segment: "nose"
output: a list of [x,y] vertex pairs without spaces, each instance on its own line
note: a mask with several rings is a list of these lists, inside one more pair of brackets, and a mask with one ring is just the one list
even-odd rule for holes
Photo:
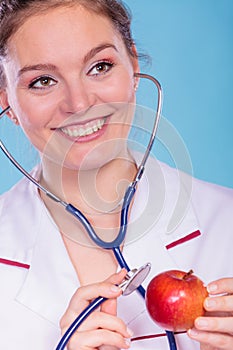
[[63,113],[70,115],[75,114],[80,114],[84,113],[97,102],[96,94],[88,85],[88,83],[86,83],[80,79],[78,80],[73,81],[75,82],[65,84],[62,99],[62,103],[60,104],[60,108],[61,108]]

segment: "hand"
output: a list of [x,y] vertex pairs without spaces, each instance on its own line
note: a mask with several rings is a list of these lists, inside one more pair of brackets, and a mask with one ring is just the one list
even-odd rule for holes
[[66,311],[60,322],[62,334],[64,334],[71,324],[76,318],[89,304],[94,298],[101,296],[109,299],[101,305],[100,310],[92,312],[90,316],[84,321],[73,335],[70,340],[67,347],[68,350],[95,350],[99,348],[104,349],[112,349],[114,348],[129,349],[129,338],[133,335],[127,328],[123,321],[116,316],[117,302],[117,297],[121,296],[122,290],[115,285],[122,282],[126,274],[126,270],[124,269],[113,275],[104,282],[81,287],[78,289],[72,298]]
[[201,343],[201,350],[233,350],[233,278],[223,278],[209,284],[207,287],[210,297],[205,299],[204,306],[207,312],[204,317],[200,317],[195,320],[195,328],[188,331],[188,335],[193,339]]

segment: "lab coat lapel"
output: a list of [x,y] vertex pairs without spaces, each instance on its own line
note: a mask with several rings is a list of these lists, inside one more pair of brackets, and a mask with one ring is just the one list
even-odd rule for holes
[[30,268],[23,286],[18,294],[16,299],[22,304],[45,319],[57,325],[59,320],[63,314],[71,298],[78,286],[76,274],[67,253],[60,234],[48,213],[44,213],[41,217],[38,229],[37,241],[34,247],[33,256],[30,264]]

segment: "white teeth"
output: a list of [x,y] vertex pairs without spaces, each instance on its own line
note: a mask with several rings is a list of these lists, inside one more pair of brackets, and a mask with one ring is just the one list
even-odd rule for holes
[[88,128],[86,131],[86,135],[89,135],[93,133],[95,131],[91,128]]
[[91,122],[91,126],[90,123],[87,123],[86,127],[84,126],[81,127],[77,125],[78,126],[67,127],[61,128],[61,131],[71,137],[80,137],[90,135],[99,130],[102,129],[103,126],[105,122],[105,119],[103,118],[101,119],[96,120],[98,121]]
[[84,136],[85,134],[85,130],[82,128],[80,128],[79,133],[77,130],[77,136]]

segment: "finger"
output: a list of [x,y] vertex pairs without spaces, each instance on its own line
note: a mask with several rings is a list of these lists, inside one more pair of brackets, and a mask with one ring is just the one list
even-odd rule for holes
[[200,350],[219,350],[217,348],[207,344],[203,344],[200,346]]
[[[117,313],[117,303],[116,299],[109,299],[101,305],[101,311],[105,312],[112,315],[116,315]],[[125,277],[127,273],[126,269],[122,269],[117,275],[110,276],[106,281],[108,281],[115,284],[116,285],[121,283]]]
[[107,298],[115,298],[117,294],[119,296],[122,292],[120,288],[117,285],[121,283],[128,272],[124,269],[121,270],[121,271],[112,275],[107,279],[103,282],[101,282],[81,287],[77,291],[74,295],[71,300],[71,304],[73,300],[76,305],[76,300],[77,296],[80,299],[88,301],[88,302],[100,296]]
[[229,293],[229,294],[233,293],[233,277],[231,278],[226,278],[220,279],[216,281],[212,282],[207,285],[207,289],[210,294],[214,294]]
[[124,278],[127,272],[126,272],[125,268],[119,272],[109,277],[105,282],[97,283],[79,288],[73,296],[65,313],[61,319],[60,324],[61,329],[66,328],[68,324],[72,323],[75,318],[83,311],[83,309],[89,305],[90,301],[100,296],[111,299],[111,298],[115,298],[121,295],[122,291],[116,284],[120,283]]
[[198,317],[195,321],[195,325],[196,329],[203,331],[215,332],[222,333],[232,333],[233,331],[233,317]]
[[107,283],[105,283],[100,286],[94,285],[90,287],[83,287],[78,290],[74,295],[71,300],[69,305],[65,313],[62,317],[60,321],[60,327],[62,330],[67,327],[67,325],[71,324],[82,311],[88,306],[92,296],[93,296],[93,299],[100,295],[107,298],[111,298],[119,296],[121,292],[120,288],[119,288],[114,285]]
[[115,316],[109,315],[105,313],[101,312],[93,312],[80,326],[78,330],[79,332],[83,332],[92,330],[101,329],[105,329],[110,331],[119,333],[121,335],[126,338],[130,338],[132,337],[132,333],[127,327],[125,323],[119,318]]
[[203,344],[204,345],[208,345],[211,350],[212,350],[211,346],[213,349],[222,350],[232,350],[233,348],[233,338],[231,335],[218,333],[212,333],[198,330],[194,328],[189,330],[188,330],[187,334],[188,334],[190,338]]
[[124,268],[119,271],[119,272],[112,275],[107,279],[104,281],[109,282],[115,284],[120,284],[123,280],[125,277],[127,273],[127,270]]
[[90,350],[98,348],[103,345],[114,346],[121,349],[128,349],[130,346],[130,339],[122,337],[120,334],[106,330],[102,329],[92,331],[75,333],[73,337],[71,339],[69,343],[68,349],[71,350],[84,349]]
[[69,324],[71,324],[74,320],[89,304],[90,300],[95,298],[101,296],[108,298],[118,297],[121,293],[120,288],[114,285],[108,283],[104,283],[98,286],[94,285],[80,288],[74,295],[71,300],[69,305],[65,313],[62,317],[60,321],[60,325],[61,329],[65,328]]
[[98,283],[82,287],[77,290],[73,296],[69,304],[69,308],[73,309],[73,311],[78,312],[80,312],[85,307],[94,299],[100,296],[102,297],[109,298],[115,298],[120,295],[121,295],[122,292],[120,288],[114,284],[113,284],[109,282],[101,282],[103,283]]
[[227,295],[223,296],[213,297],[206,298],[204,302],[204,306],[207,311],[225,311],[232,312],[233,314],[233,295]]

